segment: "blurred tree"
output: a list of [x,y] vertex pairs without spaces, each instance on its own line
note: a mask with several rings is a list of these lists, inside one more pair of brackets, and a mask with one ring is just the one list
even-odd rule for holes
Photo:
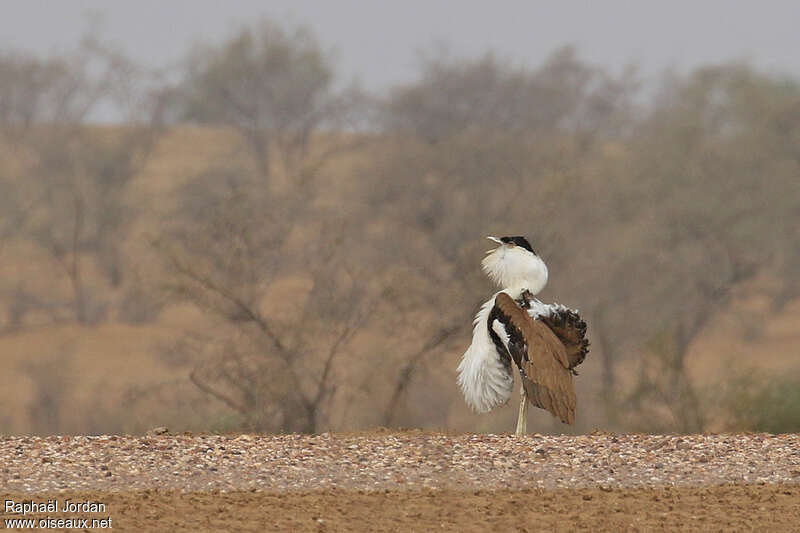
[[722,409],[722,415],[726,423],[726,430],[735,431],[756,431],[776,434],[783,433],[794,433],[800,431],[800,377],[795,372],[779,376],[770,375],[754,366],[747,369],[738,369],[731,372],[731,377],[713,392],[717,394],[715,407]]
[[[615,179],[605,185],[627,205],[625,218],[608,228],[627,235],[623,247],[607,250],[618,258],[617,274],[604,277],[610,299],[604,307],[625,310],[625,317],[604,316],[607,338],[627,336],[645,344],[638,362],[640,379],[622,406],[641,414],[641,429],[696,431],[704,429],[705,410],[688,373],[687,359],[691,345],[720,312],[726,308],[734,291],[758,275],[767,274],[783,281],[782,295],[796,284],[785,270],[797,261],[793,222],[799,202],[797,147],[784,141],[800,124],[787,119],[800,103],[800,91],[782,81],[758,73],[749,67],[735,64],[697,70],[684,78],[672,77],[650,114],[638,125],[630,147],[630,156]],[[629,309],[646,309],[647,320],[630,320]],[[655,412],[670,413],[666,426],[663,417],[653,416]],[[624,228],[632,224],[637,228],[634,234]]]
[[74,360],[74,351],[68,347],[63,346],[55,353],[42,358],[25,361],[21,369],[26,378],[32,382],[33,388],[31,398],[26,406],[28,417],[31,422],[31,433],[40,435],[57,434],[64,431],[63,416],[66,411],[64,406],[69,405],[75,382],[72,365]]
[[[359,93],[355,88],[336,95],[332,90],[333,72],[331,61],[308,28],[285,29],[266,19],[250,27],[243,29],[228,41],[218,46],[197,46],[187,59],[182,101],[184,118],[198,122],[231,125],[245,137],[263,179],[267,181],[273,170],[272,154],[276,152],[285,171],[296,179],[308,157],[311,137],[324,126],[342,133]],[[332,150],[329,146],[322,154],[315,154],[317,158],[327,158]],[[315,160],[311,166],[318,167],[320,162]]]
[[[306,194],[274,197],[259,185],[261,180],[240,170],[205,173],[179,192],[181,203],[164,236],[156,244],[167,260],[170,275],[167,285],[177,299],[190,301],[208,314],[216,328],[199,332],[189,332],[173,350],[203,354],[190,377],[197,387],[217,398],[241,415],[244,427],[257,430],[312,432],[328,425],[329,404],[336,389],[336,362],[369,319],[376,302],[375,288],[362,280],[362,273],[348,259],[346,233],[337,220],[317,211],[313,217],[305,207]],[[281,280],[289,284],[299,281],[300,286],[279,298]]]
[[491,54],[476,60],[456,60],[443,56],[423,57],[420,78],[415,83],[395,88],[385,103],[384,126],[390,130],[406,131],[430,143],[439,142],[455,134],[472,129],[486,134],[495,132],[532,134],[577,131],[594,134],[605,131],[616,133],[624,124],[624,114],[630,102],[628,97],[635,87],[632,69],[627,70],[620,78],[614,78],[602,70],[578,60],[574,47],[565,47],[554,52],[540,68],[533,70],[513,66]]
[[[72,288],[74,317],[80,322],[89,323],[101,318],[105,304],[97,298],[91,299],[85,279],[83,262],[91,257],[114,287],[122,282],[120,246],[134,208],[125,201],[125,188],[147,158],[160,131],[160,102],[155,94],[138,88],[144,73],[124,57],[91,38],[87,38],[76,52],[45,60],[22,54],[0,56],[0,136],[13,150],[18,165],[16,177],[3,181],[16,198],[6,220],[14,220],[16,236],[29,238],[51,257],[66,276]],[[91,126],[91,112],[110,102],[128,112],[126,126],[117,128]]]

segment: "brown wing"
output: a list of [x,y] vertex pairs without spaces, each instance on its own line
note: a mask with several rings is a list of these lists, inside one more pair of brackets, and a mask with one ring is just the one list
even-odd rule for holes
[[548,411],[563,422],[570,425],[574,423],[576,407],[576,399],[570,366],[570,362],[565,346],[545,323],[532,319],[507,293],[499,293],[495,300],[495,309],[509,336],[509,350],[520,371],[527,396],[532,404]]
[[547,325],[564,345],[569,363],[569,368],[572,370],[584,361],[589,349],[589,342],[586,338],[586,324],[575,311],[568,309],[561,309],[548,316],[539,317],[539,320]]

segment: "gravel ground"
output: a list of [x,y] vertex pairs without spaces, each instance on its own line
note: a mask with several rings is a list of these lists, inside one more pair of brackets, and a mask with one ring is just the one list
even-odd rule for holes
[[698,487],[731,484],[800,484],[800,435],[735,434],[675,436],[594,434],[579,436],[452,435],[437,433],[410,432],[406,433],[381,433],[266,436],[258,435],[201,435],[0,437],[0,487],[5,493],[29,494],[68,490],[126,491],[148,489],[188,491],[308,491],[330,489],[380,490],[457,489],[464,490],[590,488]]

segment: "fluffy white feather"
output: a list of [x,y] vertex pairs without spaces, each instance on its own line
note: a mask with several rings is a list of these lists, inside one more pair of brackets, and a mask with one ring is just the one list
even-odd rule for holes
[[534,295],[540,292],[547,285],[548,275],[548,269],[540,257],[519,246],[502,245],[487,253],[482,262],[482,268],[489,277],[502,288],[513,288],[524,287]]
[[475,317],[472,342],[464,354],[458,368],[458,384],[464,395],[467,404],[477,412],[487,412],[496,407],[507,403],[511,396],[513,387],[513,376],[503,362],[489,334],[488,327],[488,317],[493,307],[496,294],[491,299],[484,303]]
[[507,349],[510,341],[510,336],[507,331],[503,323],[499,320],[495,319],[491,325],[492,330],[496,333],[503,344]]
[[[542,317],[547,317],[559,312],[570,311],[566,306],[556,303],[550,304],[545,304],[537,299],[533,299],[529,301],[528,315],[535,319]],[[577,309],[572,311],[577,313]]]

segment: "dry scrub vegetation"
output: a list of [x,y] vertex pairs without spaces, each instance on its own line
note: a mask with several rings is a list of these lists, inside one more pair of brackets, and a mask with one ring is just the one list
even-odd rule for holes
[[[381,95],[336,83],[335,64],[310,31],[261,22],[214,46],[195,47],[176,76],[146,72],[97,39],[87,39],[73,51],[51,59],[0,50],[0,355],[2,359],[0,433],[136,433],[164,423],[173,429],[314,432],[386,425],[506,432],[512,425],[513,407],[483,418],[468,413],[454,385],[454,368],[469,339],[471,317],[491,288],[478,269],[486,234],[526,234],[551,268],[551,282],[542,297],[578,307],[589,321],[593,349],[579,379],[578,433],[593,428],[669,432],[739,429],[800,432],[800,368],[797,357],[800,310],[800,83],[738,63],[664,75],[656,91],[642,92],[634,69],[617,74],[587,63],[571,48],[559,49],[537,68],[514,65],[490,54],[479,58],[423,58],[417,79]],[[93,113],[106,105],[119,110],[123,120],[116,126],[93,125]],[[539,413],[531,425],[539,432],[565,431]]]

